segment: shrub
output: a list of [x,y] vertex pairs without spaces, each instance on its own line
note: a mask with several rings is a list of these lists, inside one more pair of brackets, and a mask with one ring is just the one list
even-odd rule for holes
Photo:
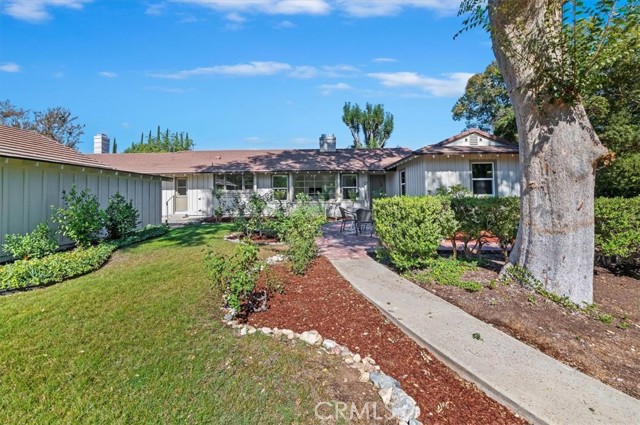
[[284,240],[289,247],[288,254],[291,261],[291,268],[294,273],[300,275],[304,274],[312,260],[317,256],[318,247],[317,249],[316,239],[320,234],[320,227],[326,220],[324,212],[318,206],[310,203],[310,198],[304,194],[298,194],[296,198],[296,207],[283,222],[279,231],[284,235]]
[[107,207],[105,211],[106,215],[105,220],[105,225],[109,239],[118,239],[132,232],[138,224],[139,212],[134,208],[132,199],[128,203],[120,193],[116,193],[109,199]]
[[58,248],[58,244],[55,238],[54,232],[47,223],[40,223],[32,232],[24,235],[14,234],[6,236],[6,241],[3,246],[3,250],[11,254],[13,257],[26,260],[33,258],[42,258],[55,252]]
[[612,260],[616,262],[624,261],[639,253],[640,247],[640,197],[634,198],[596,198],[594,211],[595,227],[595,239],[596,253],[600,256],[600,260],[607,266],[611,265]]
[[111,241],[95,246],[84,248],[80,247],[73,250],[49,255],[40,259],[20,260],[0,267],[0,290],[8,290],[39,286],[55,283],[90,272],[99,268],[107,261],[110,255],[115,249],[126,246],[167,233],[169,229],[165,226],[147,226],[146,228],[119,240]]
[[[451,205],[455,218],[460,224],[461,239],[463,243],[465,256],[468,258],[475,247],[480,258],[482,246],[486,241],[486,232],[488,228],[488,218],[486,211],[483,207],[487,198],[483,198],[471,196],[463,196],[459,197],[451,198]],[[475,241],[474,247],[470,248],[469,245],[471,241]]]
[[398,197],[378,199],[374,200],[373,214],[377,232],[384,247],[388,252],[388,256],[394,266],[400,270],[425,267],[429,264],[429,260],[437,255],[437,249],[445,235],[444,229],[448,229],[454,219],[452,211],[446,207],[449,200],[443,197],[423,196],[425,197]]
[[520,213],[520,201],[518,197],[491,197],[484,198],[480,205],[482,210],[481,214],[486,214],[487,218],[484,220],[487,224],[487,230],[490,234],[498,239],[505,261],[508,260],[508,255],[507,246],[514,243],[516,238],[519,225]]
[[242,304],[246,301],[248,296],[254,291],[260,268],[258,261],[258,247],[249,241],[236,244],[235,250],[232,255],[227,255],[216,253],[210,246],[207,252],[204,260],[211,279],[215,287],[223,292],[228,306],[240,312]]
[[64,190],[62,198],[65,204],[64,208],[55,209],[53,218],[54,222],[58,224],[59,231],[65,236],[75,242],[78,246],[85,247],[90,246],[99,240],[99,235],[104,227],[105,219],[105,212],[101,209],[97,199],[88,188],[79,193],[78,193],[75,184],[67,194]]
[[463,276],[466,270],[475,270],[476,266],[472,264],[466,263],[452,259],[440,258],[436,258],[429,261],[429,265],[425,269],[418,272],[412,272],[407,275],[408,278],[419,283],[428,283],[433,282],[440,285],[451,286],[455,286],[466,290],[470,292],[476,292],[482,289],[482,285],[476,282],[464,280]]
[[640,196],[640,153],[629,153],[615,160],[612,164],[597,172],[596,179],[596,196],[619,197],[635,197]]

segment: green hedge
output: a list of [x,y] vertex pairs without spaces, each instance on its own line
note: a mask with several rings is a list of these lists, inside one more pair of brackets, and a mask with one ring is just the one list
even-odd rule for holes
[[609,265],[612,259],[617,263],[628,260],[640,253],[640,197],[634,198],[596,198],[594,215],[595,223],[595,239],[596,251],[604,265]]
[[377,233],[388,257],[396,268],[403,270],[425,267],[429,265],[429,259],[437,256],[437,249],[451,224],[455,221],[453,213],[449,207],[449,201],[446,197],[425,196],[421,197],[398,197],[375,199],[373,206],[373,214]]
[[14,262],[0,267],[0,291],[33,287],[55,283],[93,271],[101,267],[109,258],[112,252],[116,249],[168,233],[168,228],[164,226],[148,226],[147,228],[140,230],[129,236],[118,240],[110,241],[86,248],[79,248],[69,251],[57,253],[39,259],[23,260],[18,260]]

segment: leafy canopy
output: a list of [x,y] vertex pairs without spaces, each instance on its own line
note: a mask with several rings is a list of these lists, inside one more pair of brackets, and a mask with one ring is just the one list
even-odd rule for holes
[[125,149],[124,153],[146,153],[169,152],[174,152],[192,150],[194,147],[194,142],[189,136],[188,132],[171,132],[168,128],[163,132],[158,125],[155,137],[150,130],[145,142],[144,133],[141,134],[140,143],[133,142],[129,148]]
[[57,107],[49,108],[44,111],[33,111],[20,108],[14,105],[8,100],[4,101],[0,101],[0,124],[11,127],[19,128],[34,131],[52,139],[66,146],[77,149],[80,142],[80,137],[84,134],[83,130],[85,126],[76,122],[78,117],[73,115],[68,109],[61,107]]
[[384,106],[381,104],[373,105],[368,102],[363,110],[358,104],[351,105],[351,102],[345,102],[342,119],[351,132],[353,139],[353,147],[358,149],[363,147],[370,148],[383,148],[393,132],[394,126],[394,118],[392,114],[384,111]]

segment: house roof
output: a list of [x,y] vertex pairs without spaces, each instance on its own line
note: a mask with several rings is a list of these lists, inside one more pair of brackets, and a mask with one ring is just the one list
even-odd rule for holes
[[54,140],[33,131],[10,127],[0,125],[0,156],[45,162],[65,164],[104,169],[112,169],[114,168],[100,162],[96,159],[81,153]]
[[[465,131],[434,144],[426,146],[413,152],[414,155],[428,154],[443,155],[478,154],[482,154],[519,153],[519,149],[517,144],[499,138],[482,130],[473,128]],[[502,144],[499,146],[449,146],[453,143],[472,134],[476,134],[484,138]]]
[[163,174],[240,172],[276,172],[299,171],[382,171],[389,165],[410,154],[412,150],[403,148],[387,148],[383,149],[340,149],[333,152],[321,152],[317,149],[267,150],[228,150],[206,151],[188,151],[168,153],[95,154],[90,156],[112,167],[127,171]]

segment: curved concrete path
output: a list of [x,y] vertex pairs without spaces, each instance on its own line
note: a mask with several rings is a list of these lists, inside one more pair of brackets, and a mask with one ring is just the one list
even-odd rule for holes
[[[560,362],[513,338],[392,272],[369,257],[367,253],[377,242],[374,237],[341,235],[334,226],[325,228],[325,238],[320,242],[321,250],[345,278],[360,292],[409,335],[439,358],[463,377],[475,383],[488,394],[532,422],[543,424],[640,424],[640,401],[625,394]],[[480,340],[472,338],[475,333],[481,336]]]

